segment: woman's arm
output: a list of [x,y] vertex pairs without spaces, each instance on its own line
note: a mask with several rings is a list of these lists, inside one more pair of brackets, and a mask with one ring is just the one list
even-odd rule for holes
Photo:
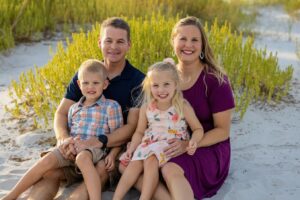
[[195,113],[193,109],[188,102],[185,102],[183,107],[184,115],[186,121],[192,131],[192,135],[191,140],[195,141],[197,144],[198,147],[202,138],[203,138],[204,132],[203,128]]
[[214,128],[211,130],[205,133],[203,139],[200,141],[199,146],[200,147],[204,147],[213,145],[226,140],[228,139],[230,134],[231,118],[232,113],[233,109],[229,109],[231,110],[228,110],[216,113],[213,114]]
[[[214,125],[213,129],[205,133],[198,145],[198,147],[204,147],[213,145],[218,143],[224,141],[229,138],[230,129],[231,123],[231,116],[233,109],[228,110],[213,114]],[[186,141],[181,141],[176,139],[172,139],[167,142],[170,144],[164,151],[168,156],[173,157],[175,157],[182,154],[186,152],[186,147],[188,146],[188,142]]]

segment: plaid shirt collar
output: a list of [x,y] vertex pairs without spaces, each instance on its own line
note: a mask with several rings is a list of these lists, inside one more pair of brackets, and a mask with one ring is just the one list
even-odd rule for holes
[[[90,106],[88,107],[92,107],[98,105],[96,106],[102,105],[103,105],[103,104],[106,100],[106,99],[103,94],[102,94],[96,102]],[[83,104],[86,99],[86,97],[84,96],[82,96],[79,101],[78,103],[78,107],[83,107]]]

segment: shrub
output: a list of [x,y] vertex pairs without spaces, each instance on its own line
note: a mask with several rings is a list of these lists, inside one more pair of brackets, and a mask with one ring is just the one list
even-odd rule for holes
[[[279,70],[276,55],[267,55],[266,50],[256,50],[253,46],[253,38],[249,37],[243,40],[242,34],[232,33],[230,25],[226,23],[222,26],[218,26],[217,20],[210,28],[206,23],[205,28],[208,33],[209,39],[215,53],[224,67],[231,81],[232,87],[234,91],[236,104],[236,110],[242,118],[250,102],[261,100],[262,101],[280,100],[288,92],[293,71],[291,65],[285,70]],[[67,40],[66,50],[60,42],[56,53],[51,61],[43,67],[35,69],[21,75],[18,82],[13,81],[11,85],[11,95],[14,100],[14,107],[6,108],[16,117],[26,117],[29,115],[34,117],[35,126],[46,126],[53,117],[53,115],[63,95],[70,80],[83,60],[90,58],[103,59],[97,43],[100,28],[99,24],[95,24],[92,30],[87,33],[83,31],[79,33],[73,34],[72,41]],[[128,20],[132,30],[132,46],[128,58],[132,64],[145,72],[148,66],[167,57],[172,57],[172,49],[169,42],[171,29],[178,19],[174,17],[166,18],[159,14],[154,14],[148,18],[133,18]],[[40,119],[44,120],[36,124]]]

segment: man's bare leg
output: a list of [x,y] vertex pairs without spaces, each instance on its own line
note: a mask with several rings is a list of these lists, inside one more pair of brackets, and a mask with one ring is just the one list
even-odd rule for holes
[[47,200],[52,200],[56,195],[60,185],[60,181],[64,179],[65,179],[65,177],[62,169],[57,169],[47,172],[43,177],[43,178],[34,185],[33,186],[29,194],[28,199],[31,200],[42,200],[40,199]]

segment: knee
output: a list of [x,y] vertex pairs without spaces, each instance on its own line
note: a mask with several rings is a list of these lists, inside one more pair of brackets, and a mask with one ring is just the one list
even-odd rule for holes
[[50,152],[48,153],[43,157],[39,160],[38,164],[44,169],[52,169],[56,167],[57,165],[57,159],[54,153]]
[[149,168],[157,168],[159,163],[158,164],[158,160],[155,155],[153,155],[149,157],[144,161],[144,167]]
[[166,182],[172,181],[172,179],[177,177],[184,176],[183,170],[182,170],[177,166],[173,163],[167,163],[161,168],[161,172],[163,177]]
[[126,168],[126,166],[120,163],[119,166],[119,168],[118,169],[121,174],[123,174]]
[[91,162],[92,158],[92,156],[90,152],[85,150],[86,151],[81,151],[76,157],[76,158],[75,162],[78,167],[83,166],[87,163],[90,162]]

